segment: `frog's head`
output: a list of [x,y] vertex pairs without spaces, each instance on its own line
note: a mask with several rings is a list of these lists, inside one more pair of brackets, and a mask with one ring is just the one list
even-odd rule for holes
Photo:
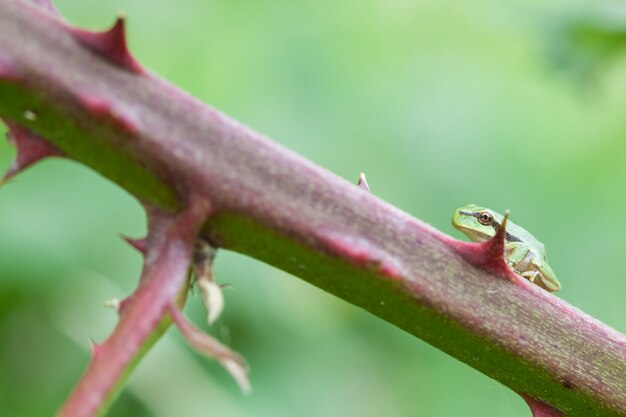
[[499,215],[491,210],[474,204],[469,204],[455,210],[452,219],[452,225],[457,229],[461,231],[469,237],[472,241],[477,242],[485,241],[494,236],[499,225]]

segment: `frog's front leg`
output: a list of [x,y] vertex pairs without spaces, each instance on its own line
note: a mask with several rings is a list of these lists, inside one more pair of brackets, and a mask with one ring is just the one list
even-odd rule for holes
[[526,259],[529,252],[529,248],[525,245],[520,242],[512,242],[505,244],[504,253],[505,260],[509,265],[512,268],[517,272],[523,272],[522,268],[518,268],[518,264],[522,263]]
[[512,242],[505,245],[505,258],[510,267],[514,270],[514,272],[531,282],[538,285],[543,282],[541,279],[541,274],[533,262],[533,253],[526,245],[520,242]]

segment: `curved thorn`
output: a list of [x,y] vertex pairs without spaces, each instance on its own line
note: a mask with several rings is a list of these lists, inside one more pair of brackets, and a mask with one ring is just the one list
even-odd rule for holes
[[144,255],[145,255],[147,246],[147,243],[146,238],[138,238],[136,239],[128,237],[120,233],[119,236],[126,242],[131,246]]
[[476,266],[511,281],[518,283],[524,280],[509,268],[504,256],[504,252],[506,241],[506,227],[511,210],[507,209],[501,225],[497,230],[495,235],[490,239],[484,242],[476,243],[470,242],[470,243],[455,241],[453,244],[455,248],[467,261]]
[[94,339],[90,337],[88,338],[91,352],[93,357],[94,357],[98,356],[101,350],[101,345],[97,343],[93,340]]
[[370,189],[368,184],[364,173],[362,172],[361,172],[358,179],[357,186],[358,187],[366,191],[370,192]]
[[510,209],[506,209],[505,212],[501,227],[503,228],[501,229],[506,229],[506,227],[510,214]]
[[492,256],[504,259],[504,248],[506,241],[506,227],[511,210],[507,209],[501,224],[496,233],[487,243],[490,244],[486,246]]
[[564,417],[564,414],[560,411],[542,401],[538,400],[526,395],[521,394],[522,397],[528,405],[531,411],[533,417]]
[[101,32],[97,32],[89,31],[77,28],[70,28],[70,31],[79,42],[93,52],[106,59],[113,64],[130,72],[137,74],[144,74],[145,70],[135,59],[131,54],[127,45],[125,30],[125,15],[120,12],[114,25],[108,30]]
[[17,148],[17,154],[15,160],[2,179],[0,184],[3,184],[30,166],[48,157],[57,156],[63,156],[63,153],[40,137],[29,130],[11,122],[5,122],[9,128],[7,135],[7,139]]

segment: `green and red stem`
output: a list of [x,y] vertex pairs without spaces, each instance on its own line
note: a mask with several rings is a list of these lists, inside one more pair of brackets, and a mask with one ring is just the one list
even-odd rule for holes
[[[538,287],[512,274],[501,256],[502,235],[484,244],[461,243],[273,142],[169,84],[140,67],[128,53],[120,20],[111,30],[98,34],[71,28],[50,11],[21,0],[0,0],[0,115],[13,128],[25,129],[65,156],[93,168],[151,206],[178,219],[193,200],[211,203],[211,214],[193,227],[203,226],[199,234],[214,246],[238,251],[288,271],[408,331],[522,394],[529,402],[536,417],[562,412],[564,416],[626,416],[626,339],[622,335]],[[155,279],[142,278],[139,288],[127,308],[138,318],[136,302],[162,290],[169,298],[183,281],[181,274],[190,249],[169,242],[159,246],[169,253],[179,247],[180,260],[160,266],[167,272],[154,271]],[[123,316],[112,338],[133,342],[140,320],[122,332]],[[122,344],[108,348],[112,362],[124,365]],[[152,326],[165,306],[161,303],[150,312]],[[80,394],[81,381],[73,397],[88,399],[89,390]],[[191,236],[184,234],[179,242],[191,243]],[[160,233],[158,239],[168,240],[174,236]],[[146,281],[151,289],[141,290]]]
[[195,241],[199,231],[208,214],[204,204],[193,203],[178,215],[153,215],[150,224],[150,230],[142,275],[138,288],[131,296],[120,304],[118,325],[111,336],[103,344],[94,344],[92,359],[84,375],[59,414],[60,417],[83,417],[99,415],[104,411],[130,371],[145,352],[167,328],[170,323],[170,307],[171,303],[182,304],[186,294],[188,270]]

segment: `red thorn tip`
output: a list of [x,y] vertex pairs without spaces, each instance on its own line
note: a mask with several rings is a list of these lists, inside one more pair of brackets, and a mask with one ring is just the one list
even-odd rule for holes
[[360,188],[366,191],[370,191],[369,186],[366,179],[365,175],[362,171],[359,176],[359,177],[357,185]]
[[504,259],[504,246],[506,242],[506,227],[509,215],[509,210],[507,209],[503,220],[501,226],[497,231],[494,237],[490,239],[487,243],[486,248],[489,254],[494,258]]
[[117,66],[135,74],[144,74],[145,70],[132,56],[129,51],[127,45],[125,31],[125,15],[119,14],[115,23],[109,30],[102,32],[94,32],[76,28],[70,29],[77,40],[93,52],[101,56]]
[[541,401],[528,396],[521,394],[522,397],[528,405],[532,413],[533,417],[564,417],[564,414],[560,411],[549,405]]
[[90,336],[89,340],[92,356],[95,357],[99,355],[102,349],[102,345],[97,344]]
[[127,237],[123,235],[120,235],[121,238],[138,251],[143,254],[147,253],[146,252],[147,246],[147,242],[145,238],[135,239]]
[[505,212],[505,214],[502,223],[502,228],[505,229],[510,215],[510,209],[506,209]]
[[131,301],[133,296],[131,295],[119,301],[118,310],[118,314],[123,314],[123,313]]
[[55,156],[64,156],[59,150],[45,141],[40,137],[26,129],[12,123],[7,123],[9,130],[7,137],[10,142],[17,148],[17,155],[15,160],[5,175],[2,182],[6,182],[13,177],[28,167],[36,163],[45,158]]
[[506,226],[509,215],[509,210],[507,210],[501,226],[490,240],[481,243],[451,242],[457,251],[470,263],[491,273],[508,279],[514,282],[519,282],[521,279],[509,268],[504,257],[504,247],[506,243]]

